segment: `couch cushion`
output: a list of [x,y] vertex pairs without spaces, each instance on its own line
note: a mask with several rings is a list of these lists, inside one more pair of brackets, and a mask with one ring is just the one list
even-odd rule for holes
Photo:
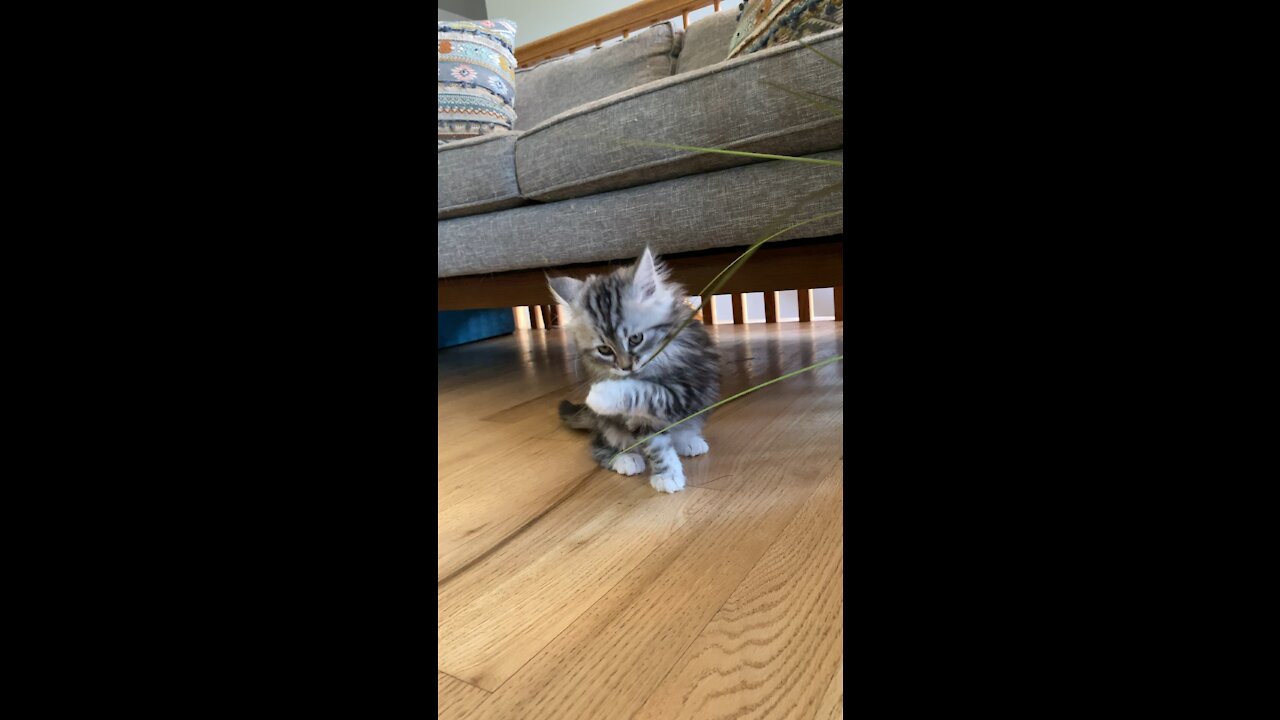
[[[437,224],[438,278],[602,261],[638,256],[647,243],[658,253],[674,253],[744,245],[760,239],[763,232],[809,189],[818,190],[842,178],[843,167],[782,161],[769,161],[586,197],[446,220]],[[842,214],[796,228],[774,240],[823,237],[844,232]],[[842,209],[843,192],[835,192],[810,201],[790,214],[798,221]],[[811,156],[840,161],[842,150]]]
[[583,54],[542,63],[528,70],[516,71],[516,83],[520,90],[516,102],[517,119],[515,128],[523,131],[557,114],[584,104],[673,74],[677,47],[674,33],[670,23],[663,23],[636,34],[623,41]]
[[438,219],[482,213],[523,204],[516,181],[514,162],[514,146],[519,133],[501,132],[437,146]]
[[[799,43],[791,43],[665,79],[578,107],[527,130],[516,143],[516,163],[521,192],[526,198],[547,201],[583,196],[748,163],[753,159],[633,145],[627,141],[646,141],[787,155],[811,153],[843,147],[843,118],[768,83],[843,99],[843,71]],[[843,56],[843,27],[811,38],[810,45],[839,61]]]
[[677,59],[677,74],[693,71],[728,59],[729,45],[737,26],[734,12],[727,8],[691,24],[688,28],[680,54]]
[[512,128],[515,120],[514,53],[516,24],[505,20],[463,21],[438,21],[438,141],[462,139]]

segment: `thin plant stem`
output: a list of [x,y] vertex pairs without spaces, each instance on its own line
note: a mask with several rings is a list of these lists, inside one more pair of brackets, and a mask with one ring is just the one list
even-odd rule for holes
[[640,440],[628,447],[619,451],[610,461],[610,465],[621,455],[647,442],[658,435],[664,433],[681,424],[713,409],[770,385],[795,376],[824,366],[842,360],[844,355],[840,355],[792,372],[750,388],[725,399],[719,401]]
[[[806,220],[783,228],[763,238],[755,243],[745,251],[739,257],[723,270],[699,293],[699,297],[705,297],[709,294],[714,295],[715,291],[724,285],[737,271],[764,243],[789,231],[807,224],[844,214],[842,210],[816,216]],[[692,322],[694,315],[694,311],[690,311],[687,317],[674,331],[670,332],[664,340],[658,347],[639,367],[644,367],[661,353],[670,342]]]
[[798,40],[798,42],[807,49],[813,52],[831,64],[843,69],[843,64],[815,48],[802,40]]
[[699,292],[699,296],[713,294],[723,286],[730,278],[763,244],[780,235],[802,225],[843,214],[842,210],[816,216],[800,223],[794,224],[777,231],[756,242],[725,268]]
[[[830,97],[807,91],[793,89],[777,83],[769,82],[765,82],[764,84],[792,95],[801,100],[833,113],[838,117],[843,117],[843,112],[842,101],[836,98]],[[822,102],[813,98],[818,98],[829,102]]]
[[843,167],[842,161],[803,157],[790,156],[718,149],[693,146],[687,146],[636,140],[622,140],[624,144],[636,145],[652,147],[658,147],[704,153],[710,153],[764,159],[789,161],[832,166]]

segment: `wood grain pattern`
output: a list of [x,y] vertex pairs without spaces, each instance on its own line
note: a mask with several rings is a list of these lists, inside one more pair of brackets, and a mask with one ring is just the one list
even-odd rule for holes
[[[561,529],[551,540],[543,532],[529,540],[518,538],[507,557],[519,555],[522,561],[515,568],[501,558],[489,562],[489,566],[505,566],[501,575],[491,567],[475,567],[463,581],[448,584],[439,594],[438,651],[439,668],[485,690],[497,689],[683,523],[705,491],[688,491],[661,498],[645,482],[641,484],[600,468],[587,489],[553,509],[554,516],[540,519],[539,524]],[[591,506],[590,517],[583,517],[582,505]]]
[[[720,294],[796,288],[829,287],[843,282],[843,236],[815,240],[789,241],[781,245],[766,244],[719,290]],[[613,271],[618,265],[607,263],[587,263],[549,268],[444,278],[437,279],[438,310],[452,310],[544,304],[550,299],[545,275],[584,278],[588,275]],[[670,255],[663,258],[672,271],[672,279],[693,292],[699,291],[740,255],[745,247]]]
[[569,494],[597,468],[593,460],[581,451],[580,443],[548,441],[535,439],[521,442],[493,461],[463,471],[452,478],[457,487],[469,489],[467,494],[455,494],[440,500],[449,507],[438,515],[437,580],[444,580],[512,535]]
[[[720,490],[737,490],[755,480],[757,466],[788,465],[791,471],[816,478],[828,467],[841,448],[842,386],[842,361],[779,383],[780,392],[757,391],[714,411],[706,436],[714,451],[702,456],[683,460],[690,485]],[[726,365],[734,370],[723,379],[723,392],[726,396],[843,352],[842,338],[828,324],[804,325],[789,323],[752,328],[752,336],[721,345]],[[717,338],[739,330],[734,326],[716,327]],[[763,336],[755,334],[769,328]]]
[[487,697],[488,693],[450,676],[438,671],[437,706],[438,720],[459,720],[468,715]]
[[840,720],[844,717],[843,706],[843,660],[841,660],[834,677],[818,703],[818,710],[815,716],[815,720]]
[[814,718],[841,666],[843,635],[843,474],[841,461],[831,468],[809,500],[722,607],[639,714],[636,720],[688,720],[711,717],[754,718]]
[[[587,390],[562,328],[528,331],[439,352],[438,627],[441,716],[454,720],[664,717],[728,717],[743,707],[762,717],[842,717],[842,629],[831,614],[842,605],[841,572],[820,578],[839,560],[842,531],[831,484],[842,477],[843,363],[801,375],[717,409],[705,431],[711,452],[684,460],[688,486],[675,496],[653,493],[644,475],[626,477],[601,469],[588,458],[585,436],[560,426],[554,409],[561,397],[580,401]],[[725,395],[843,351],[842,323],[787,323],[750,326],[720,325],[707,328],[721,349]],[[715,671],[730,667],[756,675],[743,687],[723,683]]]
[[[735,492],[706,492],[708,507],[697,513],[628,575],[478,708],[481,717],[538,719],[628,717],[637,711],[683,652],[721,606],[814,489],[814,477],[798,478],[779,468],[769,477]],[[710,548],[733,548],[733,553],[713,552]]]

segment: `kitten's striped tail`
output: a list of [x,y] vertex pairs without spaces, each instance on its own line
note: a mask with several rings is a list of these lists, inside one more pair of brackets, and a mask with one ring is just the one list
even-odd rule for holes
[[561,419],[568,427],[576,429],[594,429],[595,425],[593,421],[594,412],[584,405],[578,405],[563,399],[559,406],[559,415]]

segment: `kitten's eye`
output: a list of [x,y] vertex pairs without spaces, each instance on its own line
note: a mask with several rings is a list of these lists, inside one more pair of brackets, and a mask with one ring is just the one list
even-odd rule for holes
[[602,345],[597,347],[597,351],[602,355],[607,356],[611,356],[613,353],[612,349],[607,346]]
[[629,337],[629,341],[632,346],[638,345],[643,339],[643,334],[634,334]]

